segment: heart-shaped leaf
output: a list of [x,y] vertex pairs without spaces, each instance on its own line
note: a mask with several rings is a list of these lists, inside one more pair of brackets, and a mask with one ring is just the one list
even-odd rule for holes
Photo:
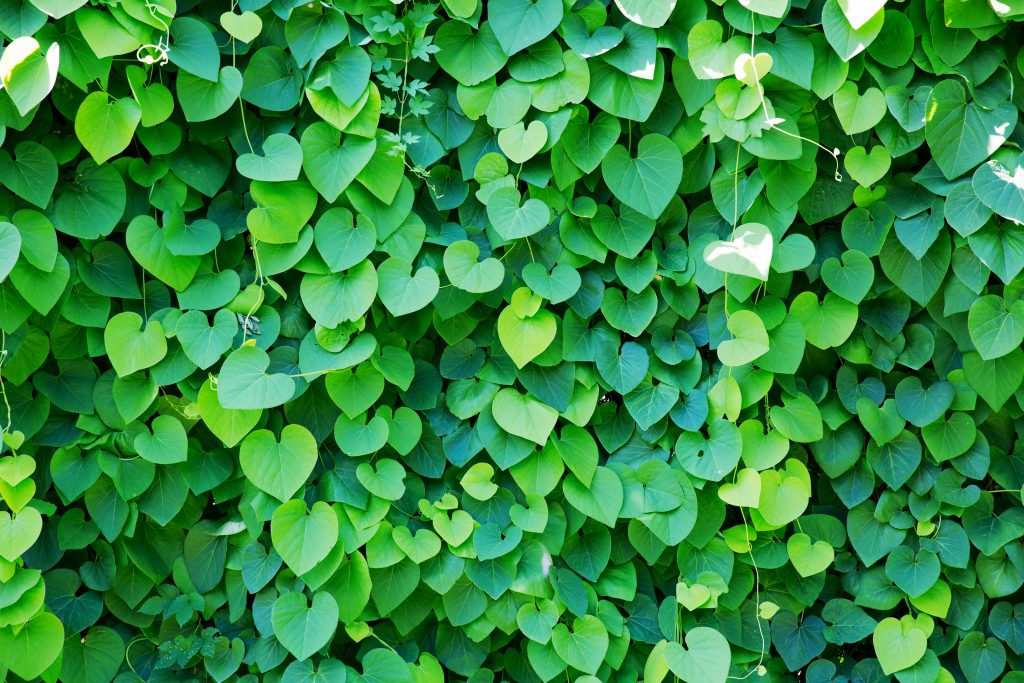
[[268,181],[293,181],[298,179],[302,164],[303,153],[299,142],[288,134],[272,134],[265,139],[262,146],[262,155],[252,153],[240,155],[236,161],[236,168],[240,174],[253,180]]
[[[40,676],[61,654],[65,630],[61,621],[53,613],[41,611],[22,625],[17,631],[9,627],[0,630],[0,662],[13,673],[25,680],[33,680]],[[3,518],[6,512],[0,512],[0,526]]]
[[140,432],[135,438],[133,444],[136,450],[143,459],[156,464],[165,465],[183,462],[187,459],[188,449],[187,437],[184,427],[176,418],[168,415],[160,415],[153,419],[151,426],[152,432],[148,430]]
[[239,460],[243,472],[254,485],[279,500],[287,502],[304,484],[316,465],[318,450],[316,440],[306,428],[300,425],[290,424],[283,427],[279,441],[270,430],[260,430],[250,433],[241,444]]
[[225,31],[234,38],[244,42],[251,42],[260,35],[263,27],[262,21],[258,15],[250,11],[246,11],[239,14],[232,12],[223,12],[220,17],[220,22]]
[[864,187],[870,187],[884,177],[889,170],[891,163],[891,157],[889,151],[884,146],[874,146],[869,153],[864,147],[858,146],[849,150],[844,159],[845,168],[852,178]]
[[216,391],[221,407],[239,410],[248,410],[273,407],[282,404],[291,398],[295,392],[295,382],[283,373],[266,374],[270,364],[270,358],[263,350],[255,346],[245,346],[232,352],[226,359],[221,367],[216,386]]
[[909,668],[919,661],[925,654],[927,647],[927,635],[912,616],[907,615],[899,619],[890,616],[880,621],[874,631],[872,638],[876,656],[883,671],[887,675]]
[[729,317],[727,326],[733,338],[722,342],[718,348],[718,357],[725,366],[741,366],[752,362],[769,351],[769,336],[761,319],[755,312],[742,310],[734,313]]
[[12,160],[7,150],[0,150],[0,183],[23,199],[41,208],[45,208],[50,202],[57,180],[57,163],[53,155],[46,147],[31,141],[18,142],[14,149],[16,158]]
[[413,265],[403,259],[392,257],[381,264],[377,271],[379,296],[385,307],[395,316],[407,315],[425,307],[434,299],[439,290],[440,282],[436,271],[426,266],[420,268],[412,275]]
[[519,191],[514,187],[502,187],[491,194],[487,202],[487,217],[504,240],[513,240],[531,236],[546,227],[551,222],[551,210],[541,199],[531,198],[523,202]]
[[97,164],[101,164],[124,150],[132,140],[136,128],[141,120],[141,109],[135,99],[125,98],[111,101],[105,92],[93,92],[82,101],[75,118],[75,130],[78,138]]
[[520,121],[512,126],[501,130],[498,135],[498,143],[502,150],[511,161],[522,164],[535,156],[543,148],[547,141],[547,129],[541,121],[532,121],[528,128]]
[[276,599],[273,605],[271,616],[275,636],[279,643],[300,661],[306,660],[330,642],[339,621],[339,605],[328,591],[317,591],[310,602],[301,592],[285,593]]
[[156,321],[145,323],[139,314],[129,312],[121,312],[109,320],[104,331],[104,341],[110,361],[119,376],[124,377],[134,372],[148,368],[162,360],[167,353],[167,343],[162,325]]
[[445,272],[452,284],[459,288],[472,293],[483,293],[494,290],[500,286],[505,276],[505,269],[501,262],[492,257],[479,261],[480,248],[473,241],[461,240],[450,244],[445,251],[443,260]]
[[574,619],[571,630],[564,624],[557,624],[551,634],[551,641],[555,650],[565,663],[574,668],[590,674],[596,674],[601,665],[608,650],[609,638],[607,629],[599,619],[591,614]]
[[798,533],[788,537],[786,545],[788,555],[795,570],[803,577],[809,577],[823,572],[832,564],[835,555],[834,550],[829,544],[821,540],[812,543],[811,537],[804,533]]
[[688,683],[722,683],[727,679],[731,658],[731,651],[728,641],[716,630],[706,627],[694,627],[687,632],[684,639],[685,646],[672,641],[666,645],[663,652],[665,661],[672,672]]
[[667,137],[657,134],[649,134],[640,139],[636,157],[631,157],[629,151],[621,145],[614,146],[607,154],[601,164],[603,179],[618,199],[647,217],[657,219],[665,209],[676,192],[683,173],[682,157],[677,147]]
[[14,562],[33,545],[38,538],[42,530],[42,518],[38,511],[31,507],[27,507],[12,515],[6,511],[0,511],[0,556],[9,562]]
[[967,101],[967,93],[962,83],[955,79],[948,79],[940,82],[932,89],[927,108],[925,127],[926,138],[936,163],[946,178],[953,179],[972,169],[983,161],[1003,143],[1016,124],[1018,112],[1015,107],[1005,102],[998,105],[995,109],[989,110]]
[[712,267],[723,272],[756,278],[767,282],[774,248],[774,238],[768,227],[759,223],[747,223],[737,227],[733,232],[733,238],[727,241],[721,240],[713,241],[705,247],[703,254],[705,262]]
[[300,575],[309,571],[327,556],[334,547],[338,539],[338,519],[331,507],[322,501],[318,501],[307,511],[306,503],[301,500],[289,500],[281,505],[274,511],[271,521],[271,536],[274,547],[283,560],[295,573]]
[[56,82],[60,57],[60,45],[55,42],[50,45],[44,54],[38,41],[30,35],[23,35],[11,41],[0,56],[0,82],[21,115],[26,116],[50,93]]

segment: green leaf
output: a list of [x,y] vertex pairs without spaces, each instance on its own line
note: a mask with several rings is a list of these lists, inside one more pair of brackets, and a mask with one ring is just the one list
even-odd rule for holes
[[435,42],[438,48],[437,59],[439,65],[459,83],[466,86],[476,85],[495,75],[507,63],[508,55],[497,38],[490,22],[483,22],[476,34],[469,25],[458,21],[442,23],[435,36]]
[[972,169],[983,161],[999,147],[1014,128],[1017,120],[1017,110],[1008,103],[1003,103],[991,110],[981,108],[976,103],[967,101],[966,90],[958,80],[948,79],[938,83],[931,91],[925,123],[926,139],[935,161],[947,179],[953,179]]
[[617,145],[610,149],[601,164],[602,175],[606,183],[616,197],[649,218],[657,219],[665,209],[676,192],[683,173],[683,161],[678,149],[667,137],[650,133],[639,140],[636,157],[632,157],[625,147]]
[[13,514],[6,511],[0,511],[0,556],[9,562],[14,562],[33,545],[40,535],[42,528],[42,518],[38,511],[31,507],[26,507]]
[[364,260],[343,272],[323,275],[308,274],[303,277],[300,288],[301,297],[307,311],[320,324],[330,327],[334,327],[345,322],[357,320],[363,316],[376,298],[379,284],[377,274],[371,261]]
[[531,236],[545,228],[551,221],[551,210],[541,199],[530,198],[523,202],[520,192],[514,187],[502,187],[491,194],[487,202],[487,217],[504,240],[509,241]]
[[6,222],[0,222],[0,282],[5,280],[17,263],[22,244],[22,236],[18,229],[14,224]]
[[107,322],[104,332],[104,341],[110,361],[118,375],[122,377],[150,367],[162,360],[167,353],[167,345],[162,325],[156,321],[145,323],[139,314],[129,312],[121,312]]
[[916,553],[908,546],[899,546],[890,553],[885,565],[886,575],[903,591],[910,597],[919,597],[929,590],[939,578],[941,570],[941,565],[936,554],[923,548]]
[[474,241],[460,240],[449,245],[445,251],[443,260],[445,273],[453,285],[468,292],[477,293],[484,293],[498,288],[504,279],[505,270],[501,262],[491,256],[479,262],[480,249]]
[[844,163],[846,169],[852,178],[864,187],[870,187],[883,178],[889,170],[891,163],[891,157],[887,149],[882,146],[874,146],[869,153],[864,147],[855,147],[847,152]]
[[788,537],[786,545],[789,559],[797,573],[806,578],[820,573],[828,569],[835,557],[834,549],[826,542],[821,540],[813,542],[806,533],[798,533]]
[[682,432],[675,443],[675,455],[685,470],[696,477],[710,481],[721,481],[729,471],[733,469],[739,461],[742,444],[742,436],[735,424],[721,419],[714,419],[707,426],[707,437],[698,432]]
[[998,215],[1019,222],[1024,222],[1024,175],[1019,164],[1015,165],[1012,172],[998,160],[991,160],[978,167],[973,176],[971,186],[979,201]]
[[408,315],[426,307],[436,297],[440,284],[437,273],[430,267],[421,267],[412,275],[413,264],[398,258],[389,258],[377,268],[378,288],[380,299],[389,312],[396,316]]
[[1024,351],[1017,348],[1008,354],[987,362],[976,352],[968,352],[963,355],[963,368],[968,383],[989,405],[994,410],[999,410],[1016,391],[1024,380]]
[[866,131],[875,127],[886,113],[886,103],[882,92],[876,88],[868,88],[861,95],[855,83],[848,80],[832,97],[833,105],[840,123],[847,134],[852,135]]
[[547,129],[541,121],[532,121],[527,129],[521,121],[512,126],[501,130],[498,134],[498,143],[502,150],[512,162],[522,164],[528,161],[541,151],[547,141]]
[[176,82],[176,89],[178,102],[187,121],[192,122],[199,122],[212,120],[225,113],[237,100],[243,85],[243,76],[234,66],[224,66],[212,79],[181,72]]
[[250,11],[246,11],[238,14],[231,12],[225,12],[220,15],[220,22],[226,32],[233,37],[243,42],[251,42],[258,37],[261,32],[263,27],[262,20],[254,13]]
[[884,673],[888,675],[911,667],[924,656],[927,649],[927,633],[912,616],[907,615],[899,619],[889,617],[880,621],[874,631],[873,642],[876,655]]
[[154,219],[149,216],[138,216],[129,223],[125,236],[125,241],[132,256],[147,270],[161,280],[179,291],[186,290],[198,271],[201,260],[199,256],[191,255],[175,255],[169,248],[166,241],[166,231],[160,229]]
[[16,158],[12,160],[7,150],[0,150],[0,181],[10,190],[23,199],[41,208],[45,208],[50,202],[58,178],[58,165],[53,155],[46,147],[31,141],[18,142],[14,149]]
[[184,427],[175,417],[168,415],[161,415],[154,418],[151,426],[152,434],[148,429],[137,434],[133,444],[136,450],[143,459],[156,464],[165,465],[183,462],[187,459],[188,449],[187,437]]
[[[204,22],[194,17],[175,17],[170,27],[170,34],[174,49],[168,52],[168,58],[184,72],[209,81],[217,81],[220,62],[216,41]],[[157,11],[155,15],[151,15],[146,19],[153,19],[155,28],[161,25],[155,21],[162,13]]]
[[331,507],[321,501],[314,503],[311,509],[307,511],[306,503],[301,500],[290,500],[277,507],[271,519],[271,535],[274,547],[284,561],[295,573],[300,575],[309,571],[328,555],[338,540],[338,519]]
[[281,501],[287,501],[303,486],[317,462],[318,449],[316,440],[306,428],[300,425],[290,424],[283,427],[279,441],[270,430],[258,430],[247,435],[240,447],[239,460],[243,473],[255,486]]
[[291,398],[295,392],[295,383],[287,375],[280,373],[267,374],[267,370],[270,365],[270,358],[263,350],[253,346],[246,346],[232,352],[223,363],[217,378],[216,391],[221,407],[239,410],[248,410],[273,407],[282,404]]
[[265,139],[262,146],[263,155],[252,153],[240,155],[236,161],[236,168],[240,174],[253,180],[268,181],[293,181],[298,179],[302,166],[303,154],[299,142],[289,135],[283,134],[273,134]]
[[[835,0],[826,0],[822,10],[821,18],[825,36],[829,44],[842,61],[847,62],[871,45],[882,31],[884,20],[884,13],[880,11],[867,14],[872,6],[877,6],[876,0],[864,3]],[[857,25],[852,25],[845,8],[854,14]]]
[[246,218],[246,223],[251,233],[259,240],[273,244],[288,244],[298,241],[300,232],[314,212],[317,200],[317,194],[310,185],[302,181],[278,182],[254,181],[250,188],[251,196],[257,204],[257,208],[249,212]]
[[603,661],[609,647],[609,636],[606,628],[599,618],[591,615],[587,615],[574,619],[571,630],[564,624],[557,624],[551,632],[551,642],[556,652],[569,666],[589,674],[596,674]]
[[1006,665],[1006,657],[1005,648],[1000,641],[993,637],[986,638],[981,631],[972,631],[961,640],[957,652],[958,663],[966,678],[971,683],[990,683],[998,678],[1002,673]]
[[659,28],[667,22],[676,5],[676,0],[653,0],[649,1],[639,0],[615,0],[615,4],[626,18],[638,24],[652,28]]
[[174,329],[175,334],[188,358],[199,368],[207,369],[222,357],[224,353],[231,349],[232,343],[238,329],[238,324],[234,314],[221,308],[214,316],[212,327],[205,312],[193,310],[186,313],[178,319]]
[[124,659],[125,645],[120,635],[108,628],[97,625],[84,634],[70,636],[64,644],[60,676],[62,681],[81,683],[99,683],[108,682],[114,679]]
[[563,14],[562,3],[557,0],[508,0],[488,7],[488,20],[504,53],[510,56],[541,40],[551,33],[561,22]]
[[111,101],[105,92],[93,92],[82,101],[75,118],[75,130],[78,138],[98,165],[123,151],[130,144],[136,128],[141,120],[141,109],[134,99],[124,98]]
[[501,345],[517,367],[523,367],[546,350],[557,334],[557,319],[552,313],[540,307],[542,303],[541,299],[525,288],[520,288],[513,295],[511,304],[504,309],[498,317],[497,330]]
[[999,296],[989,295],[980,298],[971,305],[967,322],[971,340],[983,360],[991,360],[1004,356],[1020,346],[1024,338],[1024,301],[1017,300],[1011,304]]
[[811,292],[804,292],[793,299],[790,305],[790,314],[800,322],[804,329],[807,341],[816,347],[824,349],[839,346],[845,342],[853,332],[858,320],[858,311],[856,305],[832,293],[826,294],[823,301],[819,303],[815,294]]
[[404,479],[407,471],[397,461],[385,458],[372,465],[368,463],[361,463],[356,470],[357,478],[362,485],[374,495],[389,500],[398,500],[404,495],[405,491]]
[[506,388],[498,392],[492,403],[492,412],[496,423],[508,433],[543,445],[557,422],[558,412],[527,394],[522,394],[514,389]]
[[330,593],[319,590],[309,602],[303,593],[299,592],[286,593],[277,598],[273,605],[271,619],[275,636],[282,646],[300,661],[306,660],[330,642],[339,621],[339,609],[337,603]]
[[711,628],[699,626],[688,630],[684,638],[685,645],[675,642],[667,643],[662,652],[665,662],[672,672],[688,683],[721,683],[726,680],[731,662],[731,650],[728,642],[722,634]]
[[323,122],[315,122],[303,132],[300,140],[302,168],[310,183],[324,199],[333,203],[369,163],[377,147],[377,140],[348,136],[342,141],[342,135],[338,130]]
[[774,238],[768,227],[759,223],[747,223],[737,227],[733,232],[732,240],[714,240],[706,246],[703,253],[704,261],[713,268],[722,272],[751,277],[764,281],[768,280],[774,247]]
[[575,165],[585,172],[592,172],[601,164],[618,139],[621,133],[621,126],[619,119],[602,111],[591,121],[587,121],[583,112],[579,112],[568,124],[561,138],[566,153]]
[[29,35],[21,35],[10,42],[0,56],[0,82],[18,111],[23,116],[27,115],[42,102],[55,86],[60,60],[60,46],[56,43],[50,44],[44,55],[40,45],[35,38]]
[[782,526],[795,520],[805,511],[811,494],[810,487],[805,479],[806,469],[801,473],[798,461],[788,460],[784,470],[766,470],[761,472],[761,493],[757,508],[758,513],[772,526]]
[[832,292],[855,304],[859,304],[870,290],[875,274],[874,267],[870,259],[860,251],[854,250],[848,250],[842,254],[841,260],[835,257],[828,258],[821,266],[821,276],[823,281]]
[[[17,633],[11,625],[0,629],[0,663],[16,675],[26,680],[36,679],[60,656],[64,639],[64,628],[60,620],[50,612],[41,612],[19,626]],[[0,522],[2,518],[7,513],[0,513]]]
[[769,338],[763,322],[755,312],[741,310],[731,315],[728,321],[727,326],[734,338],[722,342],[718,348],[718,357],[725,366],[741,366],[750,363],[769,351]]

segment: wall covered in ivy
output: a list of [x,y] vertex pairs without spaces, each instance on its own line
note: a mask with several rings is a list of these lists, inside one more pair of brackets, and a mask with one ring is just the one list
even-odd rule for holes
[[0,9],[0,668],[10,682],[265,681],[272,683],[601,682],[1020,683],[1024,678],[1024,409],[1024,126],[1024,2],[1013,0],[3,0]]

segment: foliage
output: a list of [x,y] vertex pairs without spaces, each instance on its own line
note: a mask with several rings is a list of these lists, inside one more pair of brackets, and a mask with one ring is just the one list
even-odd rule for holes
[[1016,0],[480,0],[394,1],[11,0],[0,5],[0,428],[0,668],[10,680],[114,681],[620,681],[722,683],[728,680],[1019,682],[1024,665],[1024,458],[1020,440],[1024,399],[1024,158],[1021,154],[1023,4]]

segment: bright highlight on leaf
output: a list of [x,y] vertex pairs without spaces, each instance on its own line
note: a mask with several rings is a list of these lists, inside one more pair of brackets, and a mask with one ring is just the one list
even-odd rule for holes
[[723,272],[755,278],[764,281],[767,281],[774,248],[774,238],[768,227],[759,223],[748,223],[737,227],[731,240],[717,240],[705,247],[703,255],[705,262],[711,267]]

